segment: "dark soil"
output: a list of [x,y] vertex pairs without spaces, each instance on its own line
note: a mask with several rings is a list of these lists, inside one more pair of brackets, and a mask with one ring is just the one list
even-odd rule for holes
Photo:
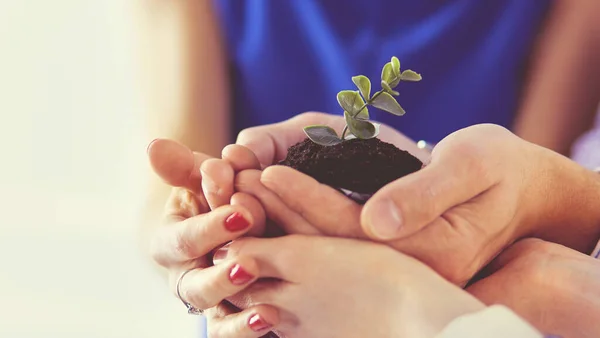
[[359,193],[369,194],[375,192],[385,185],[399,178],[419,170],[423,165],[421,161],[406,151],[399,149],[391,144],[383,142],[376,138],[367,140],[352,139],[333,146],[322,146],[314,143],[307,138],[303,141],[289,148],[287,157],[278,164],[289,166],[314,178],[320,182],[336,188],[342,188]]

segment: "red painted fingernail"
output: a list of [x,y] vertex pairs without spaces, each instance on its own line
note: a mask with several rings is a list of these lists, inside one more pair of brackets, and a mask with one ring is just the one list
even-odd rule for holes
[[229,278],[233,285],[242,285],[247,283],[251,280],[254,279],[254,276],[246,271],[238,264],[235,264],[230,271]]
[[241,231],[242,230],[247,228],[250,224],[243,216],[241,213],[237,212],[233,213],[233,214],[226,218],[225,223],[225,227],[228,231],[233,232]]
[[271,327],[272,327],[272,325],[263,320],[257,313],[249,318],[248,324],[251,329],[256,332],[262,331]]

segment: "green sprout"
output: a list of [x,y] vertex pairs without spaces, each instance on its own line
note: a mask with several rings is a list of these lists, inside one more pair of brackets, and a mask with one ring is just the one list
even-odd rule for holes
[[371,97],[371,81],[364,75],[353,76],[352,80],[359,90],[358,91],[344,90],[337,94],[337,100],[343,110],[346,124],[340,138],[332,127],[321,125],[306,126],[304,130],[309,139],[315,143],[325,146],[331,146],[347,140],[352,135],[359,139],[369,139],[377,137],[379,133],[379,124],[369,121],[368,105],[372,106],[398,116],[404,115],[405,111],[399,104],[394,97],[400,94],[393,89],[402,81],[418,82],[422,79],[421,75],[411,70],[400,71],[400,60],[394,56],[383,68],[381,76],[381,90],[376,92]]

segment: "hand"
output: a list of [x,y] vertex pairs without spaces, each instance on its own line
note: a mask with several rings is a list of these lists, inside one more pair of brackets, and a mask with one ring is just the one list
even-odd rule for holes
[[[174,187],[165,210],[165,223],[155,234],[152,249],[152,255],[157,263],[168,269],[173,290],[179,277],[186,269],[195,268],[193,272],[187,274],[181,285],[183,298],[199,309],[207,309],[218,303],[216,310],[207,312],[209,318],[215,314],[230,314],[239,310],[219,301],[223,292],[239,289],[230,285],[224,290],[215,290],[215,285],[226,280],[227,274],[235,265],[226,270],[209,267],[207,262],[210,252],[224,243],[245,234],[259,235],[265,232],[265,216],[261,206],[250,195],[233,192],[233,178],[236,172],[247,169],[259,169],[283,159],[288,147],[306,138],[302,128],[307,125],[324,124],[342,127],[343,117],[319,113],[305,113],[284,122],[245,130],[238,136],[238,145],[227,146],[223,151],[223,159],[212,159],[205,154],[193,152],[181,144],[167,140],[156,140],[147,148],[152,168],[165,182]],[[240,216],[249,223],[246,228],[231,232],[223,224],[232,215]],[[241,335],[248,327],[241,327],[235,322],[225,322],[220,327],[222,331],[233,330]],[[408,139],[384,126],[381,134],[399,142],[406,142]],[[241,267],[250,272],[254,269],[252,261],[243,260]],[[301,232],[307,234],[320,233],[308,225]],[[263,311],[259,308],[250,310]]]
[[[237,177],[237,188],[256,197],[265,208],[267,217],[280,220],[286,228],[294,228],[285,220],[304,220],[325,235],[375,239],[381,241],[424,262],[456,284],[463,285],[504,248],[520,237],[535,236],[557,242],[585,251],[593,248],[593,240],[600,236],[600,229],[597,225],[600,214],[595,206],[600,205],[600,182],[596,176],[567,159],[550,151],[521,140],[505,129],[494,125],[479,125],[461,130],[447,137],[437,145],[432,154],[430,164],[423,169],[389,184],[381,189],[362,208],[335,190],[290,168],[279,166],[267,168],[261,174],[252,171],[242,172]],[[271,195],[281,199],[284,209],[268,203]]]
[[[242,290],[244,285],[253,281],[252,276],[256,275],[256,264],[251,259],[240,257],[229,266],[209,267],[211,262],[210,252],[225,243],[248,233],[258,235],[264,230],[265,217],[262,208],[253,197],[243,194],[232,194],[232,191],[222,191],[218,194],[204,192],[219,182],[233,180],[234,173],[228,165],[220,160],[214,160],[203,154],[194,153],[182,145],[168,140],[156,140],[148,148],[149,159],[154,171],[167,183],[174,187],[165,207],[163,224],[155,233],[151,253],[157,263],[167,269],[172,290],[176,293],[176,283],[184,271],[192,269],[182,280],[180,290],[183,299],[199,309],[206,310],[220,303],[225,295]],[[210,181],[208,177],[207,172],[211,173]],[[240,278],[240,271],[244,272]]]
[[[260,280],[245,291],[249,306],[261,305],[269,307],[269,315],[279,321],[274,323],[259,315],[254,321],[274,329],[280,336],[288,338],[305,337],[319,338],[356,337],[433,337],[456,317],[482,309],[483,305],[466,292],[446,281],[423,264],[384,245],[369,242],[346,239],[295,235],[267,239],[247,238],[239,239],[219,251],[217,265],[231,265],[230,261],[249,256],[257,262],[259,278],[270,278]],[[248,335],[239,336],[231,332],[213,331],[215,337],[252,337]],[[254,318],[250,310],[244,318]]]
[[597,319],[600,318],[600,261],[566,247],[536,239],[524,239],[508,248],[490,264],[489,270],[490,276],[475,283],[467,288],[469,292],[488,305],[502,304],[510,308],[542,332],[567,337],[597,337],[600,333],[600,324]]

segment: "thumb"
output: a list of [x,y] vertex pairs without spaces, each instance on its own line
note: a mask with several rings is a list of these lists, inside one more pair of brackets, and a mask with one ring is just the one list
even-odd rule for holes
[[282,122],[245,129],[237,137],[236,144],[244,146],[254,153],[261,166],[264,167],[272,165],[285,158],[288,148],[306,138],[303,128],[309,125],[322,124],[328,125],[337,128],[343,126],[344,121],[342,116],[313,112],[306,112],[298,115]]
[[181,187],[196,193],[201,193],[201,180],[200,167],[203,162],[211,157],[201,153],[193,152],[187,147],[175,141],[166,139],[156,139],[149,144],[147,151],[150,164],[155,173],[164,181],[168,184],[175,187]]
[[490,174],[482,175],[484,169],[480,159],[471,158],[468,154],[461,156],[456,156],[453,151],[439,154],[433,153],[431,163],[421,170],[393,182],[382,188],[367,201],[361,213],[361,225],[368,236],[376,240],[392,240],[406,237],[418,231],[451,208],[469,200],[490,188],[493,184]]

